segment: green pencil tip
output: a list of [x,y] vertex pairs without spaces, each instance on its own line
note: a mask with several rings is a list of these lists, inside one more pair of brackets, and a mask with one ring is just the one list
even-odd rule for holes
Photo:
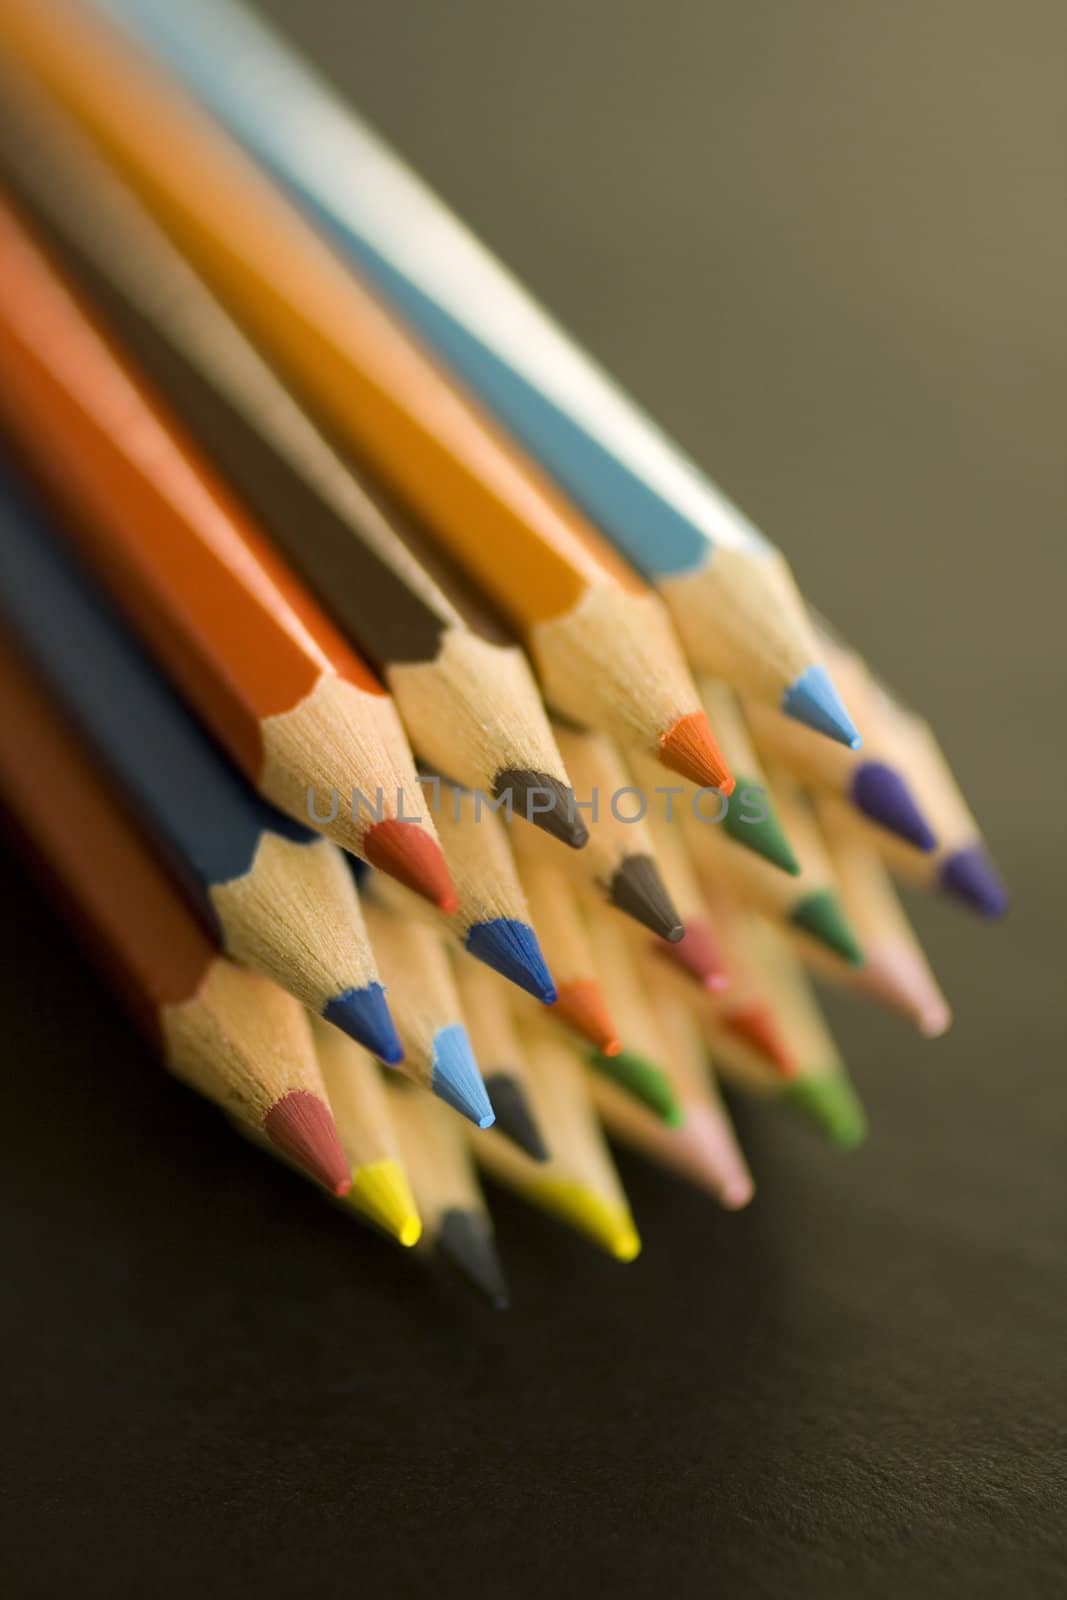
[[592,1069],[630,1095],[672,1127],[679,1127],[685,1122],[684,1110],[664,1069],[624,1048],[617,1056],[609,1057],[597,1051],[590,1051],[587,1060]]
[[849,926],[836,896],[830,890],[820,890],[805,897],[794,907],[790,919],[793,924],[833,950],[854,967],[863,967],[864,955]]
[[855,1149],[865,1141],[868,1128],[866,1115],[845,1072],[836,1068],[827,1077],[798,1079],[787,1085],[782,1092],[783,1101],[812,1122],[840,1149]]
[[799,876],[800,866],[774,813],[766,789],[737,775],[736,787],[729,801],[723,825],[728,836],[736,842],[758,854],[791,876]]

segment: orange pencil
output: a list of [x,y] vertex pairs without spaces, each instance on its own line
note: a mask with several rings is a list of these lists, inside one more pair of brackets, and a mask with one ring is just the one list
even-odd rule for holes
[[118,351],[11,208],[0,198],[0,413],[30,463],[72,513],[67,529],[197,712],[261,793],[299,820],[321,828],[346,847],[450,910],[455,904],[449,873],[421,799],[410,751],[391,700],[144,383]]
[[49,884],[170,1070],[252,1132],[261,1135],[335,1195],[346,1194],[352,1182],[327,1102],[306,1015],[298,1002],[262,977],[247,972],[220,955],[81,744],[10,644],[0,637],[0,798]]
[[92,12],[67,0],[8,0],[0,9],[0,37],[12,55],[60,97],[109,152],[236,316],[355,455],[449,550],[507,615],[530,649],[550,701],[577,721],[604,728],[626,744],[638,745],[696,784],[733,788],[663,604],[564,497],[444,375],[242,152],[173,83]]

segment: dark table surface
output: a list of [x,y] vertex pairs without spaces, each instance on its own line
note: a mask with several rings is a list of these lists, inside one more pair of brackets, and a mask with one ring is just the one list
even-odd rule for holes
[[2,1558],[12,1596],[345,1593],[615,1594],[1025,1596],[1064,1593],[1064,1242],[1064,510],[1064,10],[1052,0],[938,0],[906,6],[709,0],[447,0],[273,0],[267,6],[357,97],[362,107],[788,550],[807,589],[931,715],[977,807],[1016,897],[1009,923],[990,929],[931,901],[913,909],[958,1017],[947,1039],[927,1045],[891,1018],[836,1000],[831,1015],[873,1120],[867,1148],[841,1157],[769,1112],[737,1111],[760,1191],[748,1213],[726,1218],[666,1176],[624,1157],[621,1164],[646,1241],[640,1261],[622,1269],[506,1197],[495,1208],[515,1309],[499,1317],[351,1226],[229,1134],[216,1115],[160,1075],[10,854],[0,858],[6,949],[0,971],[8,1113],[0,1198],[5,1291]]

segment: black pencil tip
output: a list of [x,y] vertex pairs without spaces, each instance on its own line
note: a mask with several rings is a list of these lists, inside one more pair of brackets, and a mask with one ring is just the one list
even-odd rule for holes
[[636,854],[625,859],[613,874],[609,888],[609,898],[616,908],[633,918],[658,936],[673,943],[682,938],[684,929],[654,860],[646,854]]
[[500,1265],[491,1229],[482,1216],[456,1208],[444,1213],[436,1242],[444,1256],[482,1291],[497,1309],[507,1309],[510,1304],[510,1292]]
[[581,848],[588,841],[588,832],[578,812],[574,793],[568,786],[549,774],[529,769],[505,769],[497,773],[493,787],[493,797],[499,801],[506,793],[511,795],[511,813],[531,823],[571,848]]
[[512,1140],[515,1144],[536,1161],[543,1162],[548,1160],[549,1154],[531,1107],[524,1086],[508,1071],[483,1072],[483,1078],[496,1118],[496,1128]]

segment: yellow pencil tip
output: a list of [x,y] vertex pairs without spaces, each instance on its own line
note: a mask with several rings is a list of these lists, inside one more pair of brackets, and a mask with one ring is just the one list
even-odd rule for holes
[[353,1170],[352,1185],[345,1201],[405,1247],[410,1247],[417,1243],[422,1233],[422,1225],[405,1171],[395,1160],[384,1159]]
[[628,1210],[612,1205],[579,1183],[562,1180],[542,1180],[531,1185],[529,1195],[546,1209],[577,1230],[583,1233],[620,1261],[631,1261],[640,1253],[641,1241]]

